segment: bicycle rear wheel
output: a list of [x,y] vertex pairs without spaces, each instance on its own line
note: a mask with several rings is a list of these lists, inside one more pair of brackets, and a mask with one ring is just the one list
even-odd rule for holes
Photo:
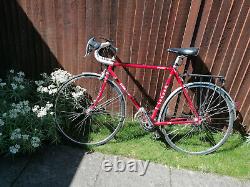
[[101,145],[112,139],[122,126],[125,118],[125,99],[119,87],[112,81],[108,80],[102,96],[96,106],[92,109],[89,108],[95,100],[103,83],[99,74],[91,73],[84,73],[74,77],[60,87],[55,102],[55,112],[56,118],[55,118],[57,126],[64,136],[75,143],[87,145]]
[[[235,113],[235,109],[230,97],[225,90],[211,83],[199,82],[191,83],[184,85],[184,86],[192,100],[194,105],[202,119],[202,124],[178,124],[163,126],[160,128],[170,146],[179,151],[192,154],[207,154],[216,150],[225,142],[232,131]],[[170,95],[164,103],[159,116],[159,121],[165,121],[168,119],[181,118],[190,119],[194,119],[194,114],[192,113],[183,93],[183,88],[178,88],[172,93]]]

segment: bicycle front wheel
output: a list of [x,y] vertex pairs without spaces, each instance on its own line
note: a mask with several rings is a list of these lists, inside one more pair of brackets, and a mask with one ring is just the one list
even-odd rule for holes
[[[216,150],[225,142],[232,131],[235,113],[235,109],[230,97],[225,90],[211,83],[199,82],[191,83],[184,85],[185,88],[202,120],[202,124],[176,124],[164,126],[160,128],[170,146],[179,151],[192,154],[207,154]],[[166,100],[159,116],[159,121],[166,121],[169,119],[181,118],[188,119],[194,119],[194,115],[191,111],[183,92],[183,88],[177,88]]]
[[103,79],[101,79],[99,74],[91,73],[84,73],[74,77],[60,87],[55,102],[55,118],[58,128],[66,138],[76,143],[86,145],[101,145],[112,139],[122,126],[125,118],[125,99],[119,87],[112,81],[108,80],[104,91],[99,101],[95,107],[90,109],[90,108],[97,97],[100,89],[103,83]]

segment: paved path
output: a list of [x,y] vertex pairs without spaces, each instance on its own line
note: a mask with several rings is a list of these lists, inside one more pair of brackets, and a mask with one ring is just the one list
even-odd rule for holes
[[[141,186],[145,187],[150,186],[166,186],[173,187],[178,186],[193,187],[200,186],[227,187],[231,186],[244,187],[250,187],[250,181],[243,181],[228,177],[206,174],[185,170],[181,170],[175,169],[158,164],[150,163],[148,165],[145,175],[142,176],[143,170],[142,163],[146,167],[146,162],[120,157],[106,155],[99,153],[92,153],[88,154],[81,151],[81,149],[67,146],[52,146],[42,150],[38,153],[28,157],[19,157],[14,160],[9,158],[0,157],[0,187],[17,186],[61,186],[85,187],[92,186],[105,186],[109,187],[116,186],[122,187],[134,186],[138,187]],[[125,163],[131,166],[129,172],[128,168],[123,172],[118,172]],[[113,167],[108,167],[104,168],[104,161],[106,161],[107,166],[113,163]],[[137,165],[137,172],[135,172],[135,162]],[[114,167],[119,162],[117,168]],[[112,170],[108,172],[104,171],[112,169]]]

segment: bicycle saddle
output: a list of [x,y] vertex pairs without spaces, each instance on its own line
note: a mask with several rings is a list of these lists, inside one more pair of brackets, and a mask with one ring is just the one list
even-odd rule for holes
[[170,48],[166,50],[169,52],[175,53],[179,55],[190,56],[197,56],[198,54],[199,48],[192,47],[188,48]]

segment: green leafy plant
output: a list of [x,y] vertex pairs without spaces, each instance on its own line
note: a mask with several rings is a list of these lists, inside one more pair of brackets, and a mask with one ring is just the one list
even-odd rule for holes
[[42,79],[38,81],[32,81],[25,78],[24,72],[16,72],[13,70],[9,71],[5,79],[0,79],[0,153],[5,153],[13,155],[20,153],[30,153],[36,150],[46,141],[52,143],[59,142],[59,138],[54,121],[53,103],[55,95],[59,86],[72,76],[67,72],[59,69],[51,73],[50,75],[42,74]]

